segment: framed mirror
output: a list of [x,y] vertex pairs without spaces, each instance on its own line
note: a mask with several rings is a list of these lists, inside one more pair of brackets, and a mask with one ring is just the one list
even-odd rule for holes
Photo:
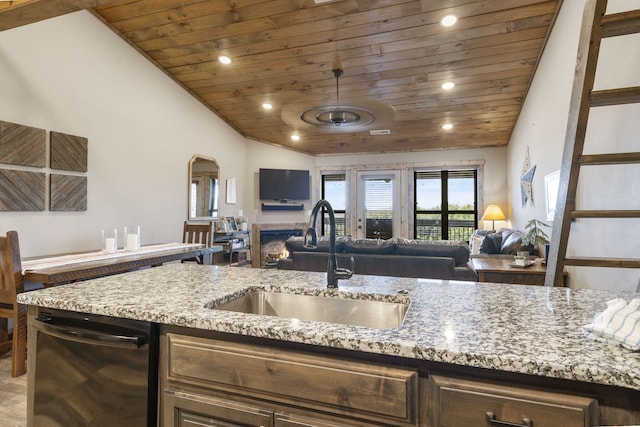
[[219,166],[215,159],[200,155],[194,155],[189,162],[188,216],[189,220],[218,218],[219,188]]

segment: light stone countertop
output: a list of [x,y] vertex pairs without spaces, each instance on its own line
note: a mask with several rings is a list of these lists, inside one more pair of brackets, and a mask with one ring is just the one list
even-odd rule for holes
[[[604,310],[608,300],[619,297],[629,301],[638,294],[618,292],[576,289],[355,275],[349,280],[340,280],[339,296],[386,300],[409,298],[411,302],[404,321],[399,328],[377,329],[230,312],[205,308],[208,304],[226,301],[248,290],[262,289],[319,295],[335,295],[337,291],[326,289],[326,273],[209,266],[173,263],[158,267],[20,294],[18,300],[23,304],[156,322],[166,324],[395,356],[611,385],[640,390],[640,353],[586,338],[580,327],[591,322],[596,314]],[[397,294],[401,290],[407,291],[407,295]]]

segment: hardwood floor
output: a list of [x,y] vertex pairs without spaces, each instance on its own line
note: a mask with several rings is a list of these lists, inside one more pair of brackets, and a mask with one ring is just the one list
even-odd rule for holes
[[26,374],[16,378],[11,378],[11,354],[9,353],[0,356],[0,427],[26,427],[26,407],[27,385],[27,376]]

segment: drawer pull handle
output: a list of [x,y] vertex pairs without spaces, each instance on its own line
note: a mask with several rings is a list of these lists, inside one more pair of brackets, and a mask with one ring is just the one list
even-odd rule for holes
[[530,418],[523,417],[523,424],[519,424],[496,420],[494,412],[487,412],[486,415],[489,422],[491,426],[502,427],[532,427],[533,423]]

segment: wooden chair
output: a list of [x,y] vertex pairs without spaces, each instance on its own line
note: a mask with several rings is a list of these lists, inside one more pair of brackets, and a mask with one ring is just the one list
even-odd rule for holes
[[[213,222],[211,221],[207,222],[191,223],[185,220],[183,230],[183,243],[198,243],[203,244],[207,247],[211,247],[213,240]],[[208,264],[213,264],[213,257],[211,254],[205,255],[204,254],[192,259],[187,259],[183,261],[194,261],[200,264],[204,264],[206,260]]]
[[[18,235],[16,231],[8,231],[5,237],[0,237],[0,316],[1,320],[0,337],[0,353],[4,353],[11,349],[12,353],[12,376],[16,377],[26,373],[27,344],[27,307],[17,303],[16,296],[24,290],[21,267],[20,252],[18,240]],[[13,331],[10,337],[8,331],[8,318],[13,320]]]

